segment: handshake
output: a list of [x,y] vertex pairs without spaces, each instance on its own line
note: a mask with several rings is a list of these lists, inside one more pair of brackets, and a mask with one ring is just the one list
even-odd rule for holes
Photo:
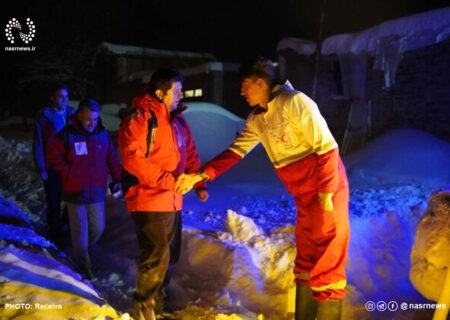
[[[204,172],[200,170],[195,173],[189,174],[182,174],[177,177],[174,190],[178,193],[183,194],[183,195],[190,191],[194,186],[196,184],[200,182],[207,181],[209,180],[209,176]],[[198,189],[197,193],[201,201],[206,201],[209,196],[206,189]]]

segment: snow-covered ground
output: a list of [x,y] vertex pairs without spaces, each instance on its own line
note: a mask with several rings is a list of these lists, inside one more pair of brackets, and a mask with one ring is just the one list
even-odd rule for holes
[[[183,254],[177,266],[171,288],[174,306],[180,309],[179,314],[185,319],[267,319],[276,320],[293,319],[295,289],[293,281],[292,265],[295,255],[294,227],[295,221],[295,209],[292,198],[285,192],[262,148],[256,148],[249,156],[209,186],[211,196],[206,204],[200,203],[192,192],[186,195],[183,218]],[[9,134],[0,139],[0,190],[0,305],[19,303],[62,305],[60,310],[13,309],[0,306],[0,319],[9,319],[16,315],[20,319],[43,319],[45,315],[54,319],[101,319],[106,317],[126,319],[132,307],[131,298],[136,274],[135,263],[138,256],[137,244],[132,222],[122,200],[108,197],[106,229],[94,254],[95,279],[91,281],[82,280],[72,268],[68,257],[43,237],[45,233],[43,189],[31,163],[31,134],[20,137]],[[391,301],[413,303],[429,302],[413,287],[409,279],[411,249],[413,244],[415,228],[425,212],[429,195],[447,185],[450,180],[450,145],[423,132],[412,130],[398,130],[378,138],[365,148],[345,159],[351,184],[350,210],[351,234],[348,266],[348,296],[343,306],[344,319],[431,319],[432,311],[401,310],[367,312],[364,305],[368,301]],[[198,147],[206,144],[211,135],[196,135]],[[231,136],[219,142],[226,145]],[[237,126],[229,119],[229,126]]]

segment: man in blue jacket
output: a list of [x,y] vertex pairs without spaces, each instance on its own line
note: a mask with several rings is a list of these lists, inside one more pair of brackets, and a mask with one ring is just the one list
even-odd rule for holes
[[92,277],[89,249],[96,244],[105,227],[105,202],[107,187],[107,177],[109,172],[113,179],[111,191],[114,193],[120,190],[120,178],[122,170],[118,160],[116,151],[109,135],[103,126],[99,117],[99,106],[94,99],[84,99],[80,103],[76,114],[73,118],[73,123],[62,130],[52,141],[49,151],[49,160],[52,165],[61,175],[63,188],[62,199],[67,203],[69,216],[73,250],[73,254],[80,271],[88,278]]
[[52,91],[50,98],[51,104],[45,108],[39,111],[35,127],[33,142],[33,158],[36,169],[39,175],[43,179],[47,207],[46,216],[50,237],[55,241],[61,240],[64,235],[61,206],[61,179],[60,175],[50,164],[48,160],[47,153],[50,142],[55,136],[59,132],[67,125],[71,116],[75,113],[75,109],[68,105],[69,99],[69,95],[67,86],[63,84],[58,84]]

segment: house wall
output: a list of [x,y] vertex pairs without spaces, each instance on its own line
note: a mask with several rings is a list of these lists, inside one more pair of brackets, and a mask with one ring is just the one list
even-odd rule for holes
[[[320,73],[318,79],[316,97],[314,98],[332,133],[339,145],[342,145],[345,128],[350,106],[350,102],[346,99],[344,99],[337,94],[336,83],[334,72],[335,63],[338,61],[336,56],[321,56]],[[312,98],[315,59],[315,55],[307,56],[298,55],[294,50],[286,49],[278,53],[286,60],[285,78],[291,82],[295,89],[301,91]]]
[[144,85],[140,79],[132,81],[120,82],[122,77],[136,72],[147,70],[155,70],[161,68],[167,68],[180,69],[204,63],[211,61],[206,58],[187,57],[177,56],[158,57],[127,55],[115,55],[105,50],[97,66],[98,70],[98,81],[90,91],[95,91],[98,98],[102,103],[125,103],[130,104],[132,98],[142,92]]
[[[370,137],[375,137],[389,130],[399,128],[414,128],[426,131],[442,139],[450,141],[450,125],[448,125],[450,117],[450,39],[436,44],[415,50],[405,52],[402,60],[397,70],[395,83],[392,89],[383,89],[384,75],[382,71],[372,69],[374,58],[369,56],[367,63],[366,88],[366,98],[371,104],[371,130]],[[338,72],[337,67],[338,59],[337,55],[321,56],[318,85],[315,99],[337,141],[341,145],[346,126],[351,100],[340,94]],[[278,53],[286,62],[286,76],[291,82],[295,88],[311,96],[314,73],[314,62],[315,56],[301,56],[291,49],[285,49]]]

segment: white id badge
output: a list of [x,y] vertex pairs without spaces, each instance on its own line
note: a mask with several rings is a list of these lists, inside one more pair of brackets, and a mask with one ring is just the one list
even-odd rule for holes
[[88,154],[86,142],[74,142],[75,150],[76,155],[86,155]]

